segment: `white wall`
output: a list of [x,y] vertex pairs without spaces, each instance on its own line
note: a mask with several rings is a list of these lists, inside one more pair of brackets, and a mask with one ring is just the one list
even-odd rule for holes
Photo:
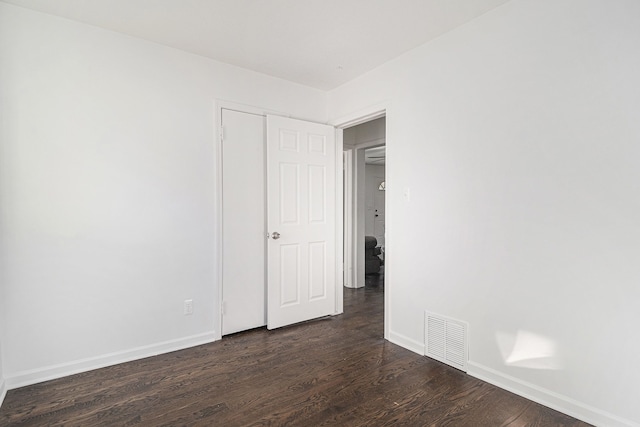
[[[329,93],[330,118],[336,120],[380,103],[387,105],[387,211],[389,286],[391,339],[419,352],[423,345],[423,313],[425,309],[470,322],[470,372],[599,425],[640,425],[638,398],[640,343],[632,329],[640,323],[640,268],[640,185],[640,49],[640,3],[634,0],[514,0],[462,27],[412,51]],[[402,196],[408,187],[411,198]]]
[[[0,83],[2,123],[0,153],[0,281],[5,285],[4,318],[8,327],[2,339],[4,372],[9,388],[139,356],[210,341],[215,337],[214,319],[219,318],[216,262],[216,166],[214,101],[220,99],[262,107],[317,121],[326,121],[326,93],[137,39],[0,3]],[[183,300],[193,299],[194,315],[183,316]]]

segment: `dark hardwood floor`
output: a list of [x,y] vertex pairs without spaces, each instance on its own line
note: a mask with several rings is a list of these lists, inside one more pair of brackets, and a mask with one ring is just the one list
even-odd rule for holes
[[89,372],[9,391],[0,412],[0,426],[282,426],[320,426],[324,425],[355,426],[582,426],[586,424],[468,376],[457,370],[389,343],[383,339],[383,284],[379,277],[369,276],[365,289],[345,289],[344,315],[272,331],[259,329],[228,336],[214,343]]

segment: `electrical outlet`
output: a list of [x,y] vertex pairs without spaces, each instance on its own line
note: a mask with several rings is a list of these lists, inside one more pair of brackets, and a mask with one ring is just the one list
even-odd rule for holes
[[184,301],[184,315],[189,315],[193,314],[193,301],[192,299],[188,299]]

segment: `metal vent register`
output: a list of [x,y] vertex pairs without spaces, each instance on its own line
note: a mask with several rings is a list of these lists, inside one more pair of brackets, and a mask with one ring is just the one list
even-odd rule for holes
[[467,336],[468,324],[465,322],[448,318],[426,311],[425,312],[425,355],[466,372],[467,368],[468,351]]

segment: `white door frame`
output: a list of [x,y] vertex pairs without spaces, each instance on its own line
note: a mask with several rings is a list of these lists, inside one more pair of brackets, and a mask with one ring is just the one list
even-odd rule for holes
[[[350,276],[352,287],[358,287],[359,281],[364,283],[364,262],[359,269],[358,257],[362,258],[364,254],[358,253],[357,246],[356,224],[354,220],[358,210],[356,200],[358,196],[353,177],[357,172],[353,166],[353,162],[357,159],[359,150],[363,155],[364,148],[380,145],[380,141],[372,141],[367,143],[361,144],[348,151],[350,153],[346,158],[351,158],[351,166],[344,170],[351,173],[349,177],[345,176],[346,183],[350,183],[350,189],[345,194],[344,205],[345,212],[350,212],[349,220],[345,219],[344,232],[346,236],[344,247],[345,266],[353,268],[353,272]],[[389,103],[381,103],[338,118],[329,123],[341,130],[386,116],[385,144],[388,152],[389,141],[388,136],[390,109]],[[384,279],[385,283],[384,304],[384,338],[389,340],[390,323],[389,302],[392,294],[390,269],[387,256],[385,255]],[[385,232],[385,247],[388,249],[391,235],[390,228],[387,224]],[[388,203],[389,197],[385,197],[385,213],[388,219]],[[386,192],[390,190],[389,181],[385,178]],[[388,159],[385,166],[388,172]],[[345,274],[345,283],[349,283],[346,276]],[[340,140],[342,146],[342,138]]]
[[[214,126],[214,162],[216,169],[214,187],[216,192],[215,209],[214,217],[217,239],[214,250],[214,265],[216,269],[216,283],[214,283],[214,307],[218,307],[218,314],[214,315],[213,322],[214,339],[219,341],[222,337],[223,305],[223,253],[222,238],[223,234],[222,209],[222,110],[227,109],[245,113],[263,115],[271,114],[288,117],[292,115],[283,112],[217,99],[214,103],[214,111],[215,117]],[[343,227],[343,179],[342,156],[343,148],[342,129],[337,127],[336,132],[336,258],[336,278],[335,276],[336,290],[335,315],[343,313]]]
[[353,246],[354,238],[354,205],[352,202],[354,195],[354,169],[353,167],[354,149],[343,150],[344,172],[343,171],[344,182],[344,204],[343,208],[344,214],[344,247],[343,251],[344,267],[344,287],[356,288],[356,277]]

